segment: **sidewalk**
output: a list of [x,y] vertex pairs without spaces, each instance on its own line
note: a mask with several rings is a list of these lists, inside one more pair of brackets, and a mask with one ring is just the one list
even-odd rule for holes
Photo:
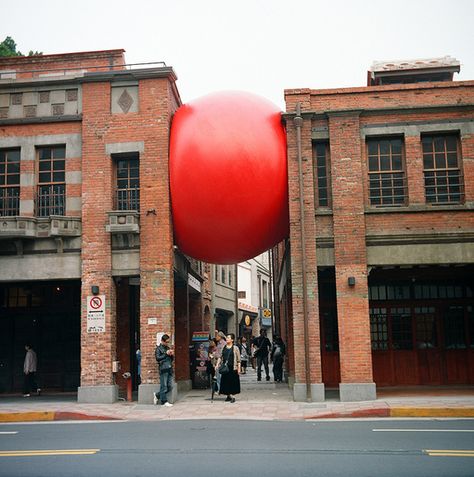
[[237,402],[232,404],[224,401],[225,396],[216,396],[213,403],[211,399],[210,390],[191,390],[181,395],[172,408],[119,401],[113,404],[78,404],[75,395],[55,395],[33,396],[29,398],[17,397],[0,397],[0,422],[39,421],[97,419],[154,420],[219,419],[264,420],[300,420],[330,418],[371,417],[467,417],[474,418],[474,387],[429,387],[378,389],[378,400],[358,402],[340,403],[336,391],[327,391],[326,401],[321,403],[310,403],[294,402],[290,391],[286,385],[263,381],[257,383],[255,373],[251,369],[249,374],[242,377],[242,393],[237,396]]

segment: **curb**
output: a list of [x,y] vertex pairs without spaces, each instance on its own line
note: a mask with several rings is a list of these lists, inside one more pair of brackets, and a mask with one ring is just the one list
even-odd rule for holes
[[0,423],[17,422],[53,421],[82,420],[102,420],[106,421],[111,420],[122,420],[121,418],[99,415],[92,415],[83,413],[62,411],[34,411],[30,412],[22,412],[0,413]]
[[431,407],[395,407],[393,408],[379,408],[365,409],[353,411],[347,411],[333,412],[304,417],[307,419],[326,419],[349,418],[367,418],[371,417],[380,418],[392,417],[425,418],[434,418],[438,417],[447,418],[474,418],[474,408],[452,407],[439,408]]

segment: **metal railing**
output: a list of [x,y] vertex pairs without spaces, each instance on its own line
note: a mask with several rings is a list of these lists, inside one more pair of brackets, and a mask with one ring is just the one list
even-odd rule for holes
[[20,187],[6,187],[0,189],[0,216],[19,216],[20,196]]
[[36,217],[47,217],[53,215],[65,216],[66,210],[66,188],[65,184],[54,184],[50,185],[39,185],[36,200]]
[[139,211],[140,207],[140,192],[139,188],[134,188],[132,189],[117,189],[115,197],[115,205],[114,203],[115,210],[134,210]]

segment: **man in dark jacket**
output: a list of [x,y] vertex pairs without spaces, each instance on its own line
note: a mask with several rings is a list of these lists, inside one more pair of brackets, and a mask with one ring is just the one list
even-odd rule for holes
[[263,363],[265,369],[266,375],[266,380],[269,381],[270,380],[268,359],[269,351],[271,347],[270,341],[266,335],[266,330],[262,329],[259,337],[254,339],[253,342],[256,348],[254,355],[257,360],[257,380],[261,382],[261,368]]
[[160,399],[161,404],[168,407],[173,405],[167,401],[167,394],[172,390],[173,368],[174,351],[170,347],[169,340],[170,342],[170,335],[164,334],[161,339],[161,343],[156,347],[155,356],[159,366],[160,380],[160,385],[159,396],[154,392],[154,404],[156,405]]

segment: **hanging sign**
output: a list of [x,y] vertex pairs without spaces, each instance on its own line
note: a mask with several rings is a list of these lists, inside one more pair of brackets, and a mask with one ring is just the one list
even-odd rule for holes
[[105,295],[96,295],[92,296],[87,296],[87,333],[100,333],[105,332]]

